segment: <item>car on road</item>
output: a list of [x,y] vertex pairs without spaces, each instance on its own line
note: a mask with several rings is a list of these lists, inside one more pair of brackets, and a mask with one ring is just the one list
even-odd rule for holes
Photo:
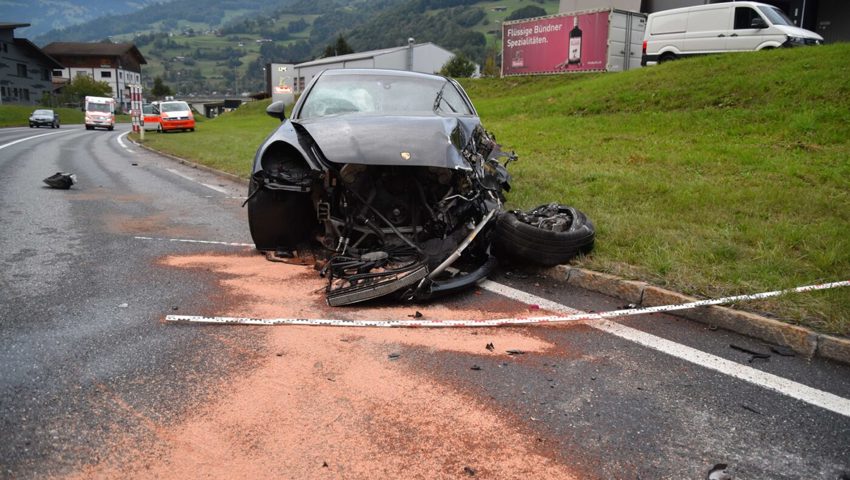
[[159,127],[157,131],[164,132],[175,131],[179,130],[186,131],[194,131],[195,127],[195,123],[194,116],[188,104],[183,101],[164,101],[159,103],[157,108],[160,113]]
[[160,123],[161,117],[158,107],[158,104],[154,103],[143,104],[142,109],[143,126],[146,131],[159,131],[161,127]]
[[87,130],[92,130],[98,127],[113,131],[115,123],[115,99],[107,97],[86,96],[83,108],[85,115],[85,126]]
[[503,209],[511,178],[506,168],[517,156],[503,150],[483,126],[471,101],[457,81],[441,76],[400,70],[326,70],[312,80],[286,119],[283,102],[271,103],[266,112],[282,122],[260,147],[255,157],[247,200],[250,232],[258,250],[265,251],[270,259],[284,260],[295,252],[312,251],[320,262],[319,272],[328,279],[326,298],[331,306],[347,305],[389,295],[404,300],[424,300],[470,287],[486,277],[496,265],[496,253],[506,256],[515,254],[545,264],[561,263],[593,246],[593,225],[577,210],[554,203],[526,213]]
[[52,110],[48,109],[38,109],[33,112],[29,118],[29,127],[31,128],[45,126],[49,126],[52,128],[60,128],[60,122],[59,115]]

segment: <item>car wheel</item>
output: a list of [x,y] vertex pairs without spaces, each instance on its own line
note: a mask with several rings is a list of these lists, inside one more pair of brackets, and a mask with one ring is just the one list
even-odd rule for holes
[[550,266],[566,263],[580,253],[587,253],[594,247],[595,229],[591,221],[580,211],[572,207],[556,204],[551,204],[538,207],[527,212],[509,211],[500,215],[495,226],[494,248],[498,254],[517,258],[538,264]]
[[298,247],[299,243],[309,240],[311,231],[316,227],[316,215],[309,195],[303,193],[276,191],[261,188],[257,180],[251,179],[249,186],[247,206],[248,210],[248,220],[250,233],[257,249],[265,251],[282,250],[292,250]]
[[163,133],[162,125],[161,124],[157,124],[157,127],[156,132],[159,133]]
[[92,130],[93,128],[92,126],[86,125],[86,130]]
[[30,128],[34,128],[34,125],[30,123],[29,126]]
[[114,129],[114,127],[113,126],[109,126],[108,129],[109,131],[113,131]]
[[658,61],[659,64],[678,59],[678,58],[674,53],[670,52],[665,52],[667,53],[662,54]]

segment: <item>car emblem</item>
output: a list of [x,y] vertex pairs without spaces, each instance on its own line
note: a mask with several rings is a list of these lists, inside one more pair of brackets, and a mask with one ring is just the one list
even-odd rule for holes
[[402,159],[404,160],[408,160],[411,158],[411,154],[408,152],[401,152],[400,154]]

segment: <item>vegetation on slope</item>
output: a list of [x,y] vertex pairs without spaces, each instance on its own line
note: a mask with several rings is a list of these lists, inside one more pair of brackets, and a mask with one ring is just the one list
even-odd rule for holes
[[[509,197],[512,207],[528,207],[556,200],[578,206],[594,220],[598,230],[595,252],[577,261],[581,266],[648,281],[694,295],[712,297],[777,289],[825,281],[846,280],[850,267],[850,85],[850,44],[736,54],[690,59],[623,73],[468,80],[463,81],[484,123],[504,146],[516,150],[521,160],[511,166],[514,188]],[[262,114],[262,103],[206,123],[193,135],[149,135],[152,145],[247,177],[255,149],[278,122]],[[795,295],[741,307],[773,312],[786,319],[833,333],[850,335],[850,288]],[[199,158],[193,145],[226,145],[223,152],[203,152]]]

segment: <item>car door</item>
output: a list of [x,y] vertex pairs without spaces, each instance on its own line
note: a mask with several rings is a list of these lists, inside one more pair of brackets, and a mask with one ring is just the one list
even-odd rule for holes
[[768,24],[755,9],[749,6],[735,6],[733,31],[727,40],[727,49],[731,51],[753,51],[764,41],[763,29],[752,27],[752,22],[757,19],[762,21],[766,25]]
[[682,48],[683,53],[704,53],[725,51],[726,47],[726,40],[730,33],[731,21],[731,6],[719,4],[715,6],[697,8],[688,13],[687,28]]

